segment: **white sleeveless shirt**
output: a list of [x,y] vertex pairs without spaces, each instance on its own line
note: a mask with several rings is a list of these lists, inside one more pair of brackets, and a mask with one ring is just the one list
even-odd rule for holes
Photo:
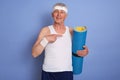
[[[66,27],[66,31],[65,32],[62,36],[63,37],[57,37],[57,40],[56,41],[52,43],[48,43],[48,44],[45,49],[45,56],[43,66],[43,70],[49,72],[57,72],[68,71],[72,71],[72,46],[71,39],[71,35],[69,31],[69,29],[70,28]],[[48,26],[50,30],[50,34],[57,34],[57,33],[54,28],[52,24],[51,26]]]

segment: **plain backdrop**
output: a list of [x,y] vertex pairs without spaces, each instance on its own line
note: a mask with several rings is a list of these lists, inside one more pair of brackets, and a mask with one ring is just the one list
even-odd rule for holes
[[0,80],[41,80],[41,71],[44,55],[44,54],[36,58],[32,58],[31,51],[32,47],[35,42],[40,31],[42,27],[50,25],[53,23],[51,15],[53,5],[58,2],[62,2],[66,4],[67,5],[69,10],[67,20],[66,18],[65,24],[68,26],[72,27],[84,25],[87,26],[88,32],[87,37],[86,44],[89,48],[89,55],[84,58],[83,72],[79,75],[74,75],[74,80],[120,80],[120,30],[119,32],[120,26],[120,0],[0,0]]

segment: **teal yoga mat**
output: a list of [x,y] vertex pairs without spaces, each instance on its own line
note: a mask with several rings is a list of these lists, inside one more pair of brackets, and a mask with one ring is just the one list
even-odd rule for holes
[[[77,55],[77,50],[83,50],[83,46],[85,45],[86,39],[87,30],[85,26],[81,26],[79,27],[75,27],[75,29],[73,31],[72,46],[72,55],[73,53],[72,58],[73,72],[73,74],[78,74],[82,73],[83,63],[83,59],[85,58],[78,56]],[[76,31],[76,29],[77,29],[77,30]],[[82,31],[82,29],[83,29],[83,30]]]

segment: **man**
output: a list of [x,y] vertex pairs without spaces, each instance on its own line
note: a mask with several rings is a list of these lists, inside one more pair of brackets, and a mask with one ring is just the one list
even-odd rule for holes
[[[63,3],[58,3],[54,5],[52,15],[54,21],[53,25],[47,26],[45,27],[41,30],[37,40],[34,45],[32,49],[32,53],[33,57],[36,57],[40,55],[43,51],[45,48],[45,56],[42,71],[42,80],[73,80],[72,65],[72,47],[71,38],[73,30],[72,28],[68,28],[68,27],[64,25],[64,22],[67,16],[68,10],[65,4]],[[85,45],[84,48],[84,50],[78,50],[77,53],[78,56],[83,56],[83,57],[87,55],[88,53],[88,49]]]

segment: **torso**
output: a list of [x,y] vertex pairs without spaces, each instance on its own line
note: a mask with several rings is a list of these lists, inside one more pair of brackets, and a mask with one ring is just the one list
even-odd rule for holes
[[[72,49],[71,45],[72,47],[71,40],[71,35],[68,27],[65,27],[65,31],[62,32],[63,37],[62,35],[62,37],[58,37],[56,41],[54,43],[50,43],[46,46],[45,51],[45,57],[43,65],[43,70],[49,72],[55,72],[68,71],[72,71],[72,53],[71,49],[72,51],[71,47]],[[54,29],[53,25],[52,25],[48,27],[50,31],[50,34],[58,34],[58,32]]]

